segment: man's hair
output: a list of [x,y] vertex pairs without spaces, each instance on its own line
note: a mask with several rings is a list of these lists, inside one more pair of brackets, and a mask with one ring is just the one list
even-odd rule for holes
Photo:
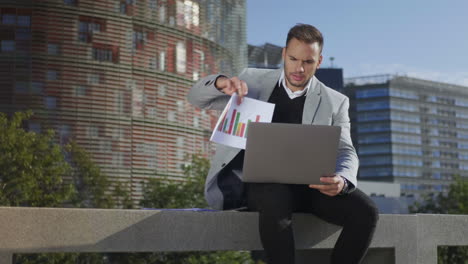
[[324,42],[322,34],[317,28],[311,25],[305,24],[296,24],[295,26],[290,29],[287,36],[286,44],[286,48],[290,40],[294,38],[305,43],[310,44],[317,42],[318,43],[320,48],[320,52],[322,51],[323,47],[323,42]]

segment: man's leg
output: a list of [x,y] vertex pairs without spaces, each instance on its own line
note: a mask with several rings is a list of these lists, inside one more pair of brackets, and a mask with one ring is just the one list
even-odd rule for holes
[[290,187],[284,184],[254,183],[249,183],[247,186],[247,198],[249,211],[259,211],[259,229],[261,241],[265,251],[268,260],[268,264],[277,264],[294,263],[295,253],[294,236],[293,238],[292,223],[293,201]]
[[296,191],[299,195],[294,197],[302,200],[299,210],[312,213],[325,220],[344,227],[335,245],[331,258],[331,264],[343,264],[347,263],[351,264],[360,263],[365,255],[372,239],[378,218],[378,210],[375,204],[368,196],[358,189],[351,193],[343,196],[338,196],[332,197],[325,195],[314,189],[307,188],[297,186],[300,191]]

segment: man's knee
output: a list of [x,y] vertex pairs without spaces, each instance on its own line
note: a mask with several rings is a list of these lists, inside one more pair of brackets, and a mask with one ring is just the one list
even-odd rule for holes
[[273,184],[255,183],[248,185],[248,195],[247,199],[249,208],[256,211],[260,211],[271,214],[277,213],[282,214],[286,212],[292,211],[292,199],[291,194],[289,189],[286,185],[280,184]]

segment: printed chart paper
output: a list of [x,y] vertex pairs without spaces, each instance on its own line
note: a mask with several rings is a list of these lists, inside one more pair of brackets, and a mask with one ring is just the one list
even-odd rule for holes
[[210,139],[211,141],[233,147],[245,149],[248,126],[249,122],[256,122],[271,123],[272,118],[275,105],[270,103],[265,102],[245,97],[240,105],[237,104],[237,94],[233,94],[218,120]]

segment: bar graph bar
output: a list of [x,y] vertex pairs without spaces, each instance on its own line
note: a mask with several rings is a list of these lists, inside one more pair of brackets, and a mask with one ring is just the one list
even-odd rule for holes
[[247,119],[247,122],[241,122],[239,121],[243,119],[241,117],[242,113],[236,110],[238,109],[234,109],[230,117],[227,117],[228,114],[226,113],[218,127],[217,130],[226,134],[234,136],[246,138],[247,134],[248,126],[249,123],[253,122],[259,122],[261,117],[260,115],[256,115],[255,117],[255,121],[251,119]]

